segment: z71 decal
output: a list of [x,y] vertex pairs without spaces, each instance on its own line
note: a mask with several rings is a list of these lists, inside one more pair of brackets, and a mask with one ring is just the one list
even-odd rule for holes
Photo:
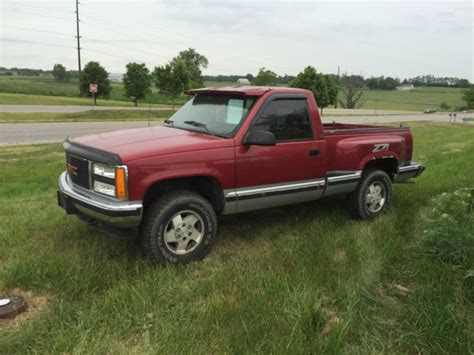
[[373,148],[372,152],[375,153],[386,151],[389,149],[389,144],[387,143],[382,143],[378,144],[374,144],[374,150]]

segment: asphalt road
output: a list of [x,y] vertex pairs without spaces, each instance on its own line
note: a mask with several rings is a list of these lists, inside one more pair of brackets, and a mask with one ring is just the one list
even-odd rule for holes
[[[62,142],[67,136],[76,136],[122,129],[145,127],[148,125],[148,121],[127,121],[125,122],[81,122],[47,123],[26,123],[0,124],[0,145],[7,145],[28,144]],[[431,121],[448,122],[449,118],[446,114],[414,115],[407,114],[402,116],[358,116],[346,117],[342,116],[338,117],[323,117],[323,122],[329,123],[334,121],[340,123],[353,123],[368,124],[380,122],[389,123],[394,123],[416,121]],[[469,117],[474,118],[474,114],[458,114],[457,124],[463,124],[460,117]],[[152,121],[150,125],[160,125],[159,121]]]

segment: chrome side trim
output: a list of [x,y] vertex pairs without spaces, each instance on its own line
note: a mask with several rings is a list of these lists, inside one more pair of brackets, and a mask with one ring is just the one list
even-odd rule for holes
[[[353,171],[345,173],[335,176],[330,176],[327,178],[329,186],[331,184],[335,184],[341,182],[346,182],[352,180],[357,180],[361,179],[362,171],[358,171],[352,172]],[[330,172],[327,173],[330,174]]]
[[328,177],[289,183],[275,184],[224,190],[225,205],[223,214],[228,214],[274,207],[284,205],[308,201],[315,200],[327,195],[351,192],[356,188],[362,175],[362,171],[336,171],[332,172],[328,172]]
[[76,185],[72,186],[72,182],[68,181],[67,173],[63,172],[59,178],[59,187],[60,191],[74,199],[91,206],[97,208],[108,211],[128,211],[133,212],[141,210],[143,206],[141,201],[124,201],[108,198]]
[[337,175],[329,176],[327,178],[328,183],[324,192],[324,196],[332,195],[351,192],[355,190],[361,178],[362,171],[340,171],[336,172],[328,172],[328,176],[332,174],[337,173]]
[[261,209],[274,207],[289,204],[319,199],[322,195],[325,184],[325,179],[319,178],[320,179],[300,181],[293,183],[288,183],[265,185],[225,190],[224,192],[225,202],[225,206],[223,214],[227,214]]
[[227,197],[231,198],[235,196],[238,198],[255,195],[263,195],[276,192],[285,192],[289,191],[302,189],[308,187],[320,187],[325,185],[324,179],[315,180],[295,183],[289,183],[272,185],[268,185],[260,187],[252,188],[241,188],[237,190],[226,195],[226,199]]

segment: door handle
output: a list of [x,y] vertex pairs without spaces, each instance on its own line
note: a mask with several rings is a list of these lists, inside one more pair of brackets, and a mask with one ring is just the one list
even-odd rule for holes
[[310,150],[309,151],[309,156],[319,156],[320,154],[320,150],[318,149],[312,149]]

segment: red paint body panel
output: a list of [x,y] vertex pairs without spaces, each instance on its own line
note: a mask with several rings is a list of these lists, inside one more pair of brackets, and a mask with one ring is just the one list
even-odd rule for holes
[[[376,126],[328,124],[322,125],[317,105],[311,92],[301,89],[257,87],[241,87],[239,88],[209,88],[189,91],[191,93],[228,94],[260,97],[254,105],[237,132],[234,138],[224,138],[162,126],[126,130],[85,136],[73,139],[73,141],[117,154],[129,168],[129,195],[131,200],[142,200],[150,187],[157,182],[170,179],[193,176],[210,176],[216,178],[222,189],[227,189],[313,179],[326,176],[327,171],[342,170],[362,170],[371,159],[393,157],[399,164],[411,160],[413,141],[409,128],[396,128]],[[302,94],[306,96],[313,126],[313,140],[294,142],[282,142],[270,147],[242,145],[252,121],[266,100],[274,94]],[[388,150],[374,153],[374,144],[389,143]],[[309,150],[319,150],[319,156],[309,156]]]

